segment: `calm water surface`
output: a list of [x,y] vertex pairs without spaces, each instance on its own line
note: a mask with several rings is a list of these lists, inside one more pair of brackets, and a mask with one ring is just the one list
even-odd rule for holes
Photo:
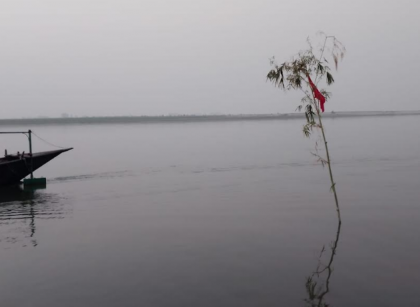
[[[302,137],[300,120],[189,123],[37,126],[34,133],[53,143],[75,149],[55,159],[37,172],[37,176],[46,176],[49,180],[46,190],[26,191],[17,188],[0,191],[0,306],[157,306],[310,306],[321,302],[333,306],[420,306],[420,163],[419,116],[326,119],[342,213],[343,224],[337,241],[337,221],[327,172],[312,155],[317,137],[308,140]],[[0,136],[0,152],[7,148],[9,152],[26,150],[27,142],[23,136]],[[51,150],[51,146],[35,138],[34,151]],[[28,129],[30,127],[2,127],[2,130]],[[336,253],[331,260],[332,247]]]

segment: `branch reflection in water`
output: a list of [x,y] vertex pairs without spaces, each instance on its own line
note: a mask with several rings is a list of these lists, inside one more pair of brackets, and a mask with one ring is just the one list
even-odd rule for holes
[[325,245],[322,249],[319,257],[318,264],[316,269],[307,279],[305,284],[308,297],[305,300],[307,306],[314,307],[327,307],[331,305],[326,302],[327,295],[330,291],[330,282],[333,271],[333,264],[337,251],[338,244],[340,236],[341,228],[341,221],[339,221],[336,234],[335,241],[332,242],[330,246],[330,252],[327,264],[323,264],[323,259],[326,253]]
[[35,238],[36,228],[36,220],[43,219],[57,219],[64,218],[66,211],[60,197],[55,194],[51,194],[41,190],[23,188],[20,186],[12,186],[8,187],[4,187],[0,189],[0,244],[8,246],[11,243],[15,243],[29,239],[33,247],[37,246],[39,241]]

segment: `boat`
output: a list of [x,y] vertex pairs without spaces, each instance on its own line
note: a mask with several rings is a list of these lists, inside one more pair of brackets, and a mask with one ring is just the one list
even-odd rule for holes
[[7,154],[2,158],[0,158],[0,186],[5,186],[9,185],[18,184],[27,176],[31,174],[36,170],[42,166],[62,153],[69,151],[74,148],[67,148],[58,150],[41,152],[35,153],[28,153]]

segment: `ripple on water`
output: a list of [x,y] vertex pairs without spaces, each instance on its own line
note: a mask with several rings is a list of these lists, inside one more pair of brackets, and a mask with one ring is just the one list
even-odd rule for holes
[[36,227],[40,220],[57,219],[61,219],[70,213],[70,209],[65,202],[65,198],[57,194],[49,193],[43,190],[27,190],[17,186],[15,187],[9,187],[0,189],[0,248],[9,248],[18,242],[24,246],[30,245],[35,246],[39,245],[36,239]]

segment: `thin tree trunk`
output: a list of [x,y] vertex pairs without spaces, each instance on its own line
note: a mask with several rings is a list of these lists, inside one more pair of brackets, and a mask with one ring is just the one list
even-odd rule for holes
[[328,143],[325,134],[324,128],[322,122],[322,117],[319,110],[318,106],[316,106],[319,122],[320,128],[322,132],[322,135],[325,147],[326,153],[327,162],[329,173],[331,184],[331,189],[333,192],[335,200],[337,214],[339,225],[341,225],[341,215],[340,210],[337,193],[332,171],[330,155],[329,154]]

